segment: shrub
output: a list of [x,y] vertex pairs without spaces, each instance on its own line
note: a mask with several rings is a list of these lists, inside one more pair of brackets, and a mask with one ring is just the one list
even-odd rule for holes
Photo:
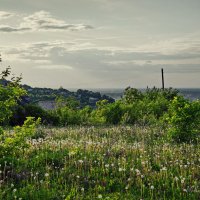
[[40,118],[35,121],[33,117],[28,117],[26,121],[24,122],[23,126],[18,126],[14,127],[14,131],[10,133],[5,131],[4,130],[0,136],[0,157],[15,156],[19,156],[21,152],[23,152],[25,148],[29,147],[28,146],[27,142],[27,138],[29,138],[34,135],[34,134],[36,130],[36,126],[39,125],[40,121]]
[[23,126],[18,126],[14,127],[14,131],[12,132],[1,131],[0,138],[0,170],[4,169],[4,168],[6,165],[6,163],[11,163],[11,160],[13,166],[19,162],[19,160],[20,156],[24,153],[27,148],[29,148],[29,143],[28,145],[27,139],[33,137],[36,132],[36,128],[39,123],[40,123],[40,119],[37,119],[35,122],[34,118],[30,117],[24,122]]
[[195,141],[199,137],[200,131],[200,104],[199,100],[191,102],[189,100],[182,98],[184,97],[178,96],[180,97],[175,97],[170,106],[169,110],[169,114],[167,118],[168,121],[170,126],[168,130],[168,133],[171,138],[177,142],[186,142]]
[[9,121],[9,123],[11,126],[22,125],[26,119],[26,118],[32,116],[30,117],[35,117],[37,120],[37,118],[41,118],[41,122],[44,124],[58,125],[59,124],[58,120],[59,121],[58,117],[51,112],[52,111],[47,111],[43,109],[39,106],[35,104],[27,104],[23,105],[19,105],[15,106],[13,110],[13,114]]

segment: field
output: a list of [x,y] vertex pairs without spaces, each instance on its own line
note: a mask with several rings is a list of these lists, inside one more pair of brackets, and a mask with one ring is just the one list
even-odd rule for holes
[[17,159],[6,160],[2,171],[0,171],[0,199],[9,200],[17,199],[22,200],[48,199],[55,200],[86,199],[90,200],[95,199],[164,199],[198,199],[199,195],[200,169],[200,151],[199,144],[188,144],[184,143],[180,144],[169,142],[164,131],[160,128],[139,126],[105,126],[89,127],[75,126],[77,127],[55,128],[47,128],[41,127],[38,129],[34,139],[29,140],[30,147]]

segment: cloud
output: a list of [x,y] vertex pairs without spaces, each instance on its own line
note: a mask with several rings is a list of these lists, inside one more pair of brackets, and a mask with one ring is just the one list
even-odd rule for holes
[[41,69],[54,70],[72,70],[73,68],[73,67],[65,65],[40,65],[35,68]]
[[[8,25],[1,25],[0,28],[0,32],[17,32],[36,31],[67,31],[65,30],[72,31],[77,31],[84,30],[93,29],[93,26],[85,24],[69,24],[67,23],[63,20],[59,20],[53,17],[49,12],[43,11],[38,11],[40,12],[35,12],[34,14],[24,17],[22,21],[17,27],[13,27]],[[3,15],[3,12],[2,15],[3,16],[6,16],[6,13]]]
[[25,26],[26,27],[31,26],[31,28],[38,30],[73,30],[71,31],[79,30],[92,29],[93,27],[89,25],[79,24],[68,24],[64,21],[63,20],[59,20],[53,17],[49,12],[44,11],[40,11],[38,12],[37,12],[24,18],[24,23],[21,24],[21,26]]
[[[13,47],[2,48],[6,53],[18,59],[28,63],[32,63],[36,68],[39,64],[39,69],[53,69],[55,65],[55,69],[67,69],[66,66],[70,66],[74,69],[94,76],[102,76],[102,77],[113,74],[117,76],[130,74],[139,73],[149,73],[156,72],[160,73],[160,68],[166,67],[169,73],[189,73],[200,72],[200,42],[186,41],[179,42],[178,47],[173,49],[173,51],[164,51],[158,48],[160,45],[154,45],[154,48],[147,48],[142,50],[139,48],[131,48],[115,47],[107,45],[108,46],[102,46],[86,41],[82,42],[76,39],[71,41],[46,41],[27,44],[22,44],[18,47],[13,48]],[[170,47],[174,43],[170,42]],[[176,47],[176,42],[174,46]]]
[[14,13],[2,11],[0,11],[0,20],[9,18],[14,16]]
[[0,32],[5,32],[9,33],[10,32],[22,32],[31,30],[31,29],[27,27],[15,28],[10,26],[6,26],[2,25],[1,27],[0,25]]

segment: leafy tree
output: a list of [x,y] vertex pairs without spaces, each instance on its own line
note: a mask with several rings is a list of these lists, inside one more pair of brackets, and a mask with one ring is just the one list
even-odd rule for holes
[[123,99],[125,103],[130,104],[136,101],[143,99],[143,95],[141,91],[140,91],[135,88],[127,87],[124,92]]
[[[0,74],[0,124],[2,124],[9,119],[12,115],[12,108],[17,105],[18,102],[22,96],[26,94],[26,92],[25,90],[21,88],[19,84],[21,80],[21,76],[19,77],[12,76],[10,77],[11,71],[11,69],[12,68],[8,67]],[[9,77],[10,79],[10,81],[7,80]]]

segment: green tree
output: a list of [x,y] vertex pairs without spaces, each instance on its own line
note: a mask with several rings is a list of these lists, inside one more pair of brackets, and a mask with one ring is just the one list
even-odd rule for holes
[[[9,119],[12,115],[12,108],[17,105],[18,102],[22,96],[26,94],[26,91],[20,87],[21,76],[19,77],[11,76],[11,69],[12,68],[8,67],[0,74],[0,124],[2,124]],[[10,79],[9,81],[7,80]]]
[[125,103],[130,104],[139,100],[142,100],[143,99],[143,95],[141,91],[140,91],[135,88],[127,87],[124,92],[123,99]]

